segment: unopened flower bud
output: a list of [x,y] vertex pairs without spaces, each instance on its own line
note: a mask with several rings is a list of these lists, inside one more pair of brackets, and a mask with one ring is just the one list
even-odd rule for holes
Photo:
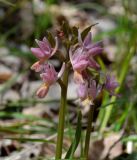
[[49,86],[48,85],[44,85],[42,86],[37,90],[36,94],[39,98],[43,98],[47,95],[49,88]]

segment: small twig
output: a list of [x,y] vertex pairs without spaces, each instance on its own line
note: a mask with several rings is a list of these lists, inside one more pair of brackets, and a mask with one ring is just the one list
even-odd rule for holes
[[128,120],[128,117],[127,117],[124,123],[123,128],[121,131],[120,135],[121,133],[121,135],[118,140],[113,143],[109,149],[107,154],[105,158],[103,159],[106,160],[110,157],[109,156],[111,151],[115,146],[118,142],[119,143],[125,134],[125,132]]

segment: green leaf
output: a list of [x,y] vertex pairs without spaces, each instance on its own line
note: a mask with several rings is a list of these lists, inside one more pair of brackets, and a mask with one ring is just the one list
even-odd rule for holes
[[66,37],[68,38],[70,33],[71,33],[71,30],[69,25],[68,22],[64,21],[66,22],[63,22],[62,29]]
[[78,37],[78,28],[74,26],[75,27],[71,27],[73,28],[71,29],[73,34],[77,37]]
[[78,38],[76,37],[72,37],[70,43],[71,41],[71,45],[74,45],[78,43]]
[[73,155],[75,151],[76,150],[79,143],[81,137],[82,125],[81,121],[82,117],[81,111],[79,111],[78,116],[77,126],[75,135],[74,140],[71,145],[65,157],[65,159],[72,159],[73,157]]
[[0,0],[0,3],[2,3],[6,5],[15,6],[14,4],[9,1],[5,0]]
[[54,141],[44,139],[38,138],[24,138],[22,137],[18,138],[8,137],[3,139],[8,139],[15,140],[23,142],[44,142],[45,144],[45,142],[49,143],[53,143],[54,145]]
[[133,135],[126,137],[122,139],[123,142],[134,141],[132,142],[137,142],[137,135]]
[[81,35],[82,39],[83,40],[84,40],[88,33],[91,29],[92,27],[98,24],[99,23],[94,23],[96,24],[91,25],[82,31]]
[[71,45],[75,45],[78,41],[78,28],[74,26],[74,27],[71,28],[72,36],[70,41],[71,43]]

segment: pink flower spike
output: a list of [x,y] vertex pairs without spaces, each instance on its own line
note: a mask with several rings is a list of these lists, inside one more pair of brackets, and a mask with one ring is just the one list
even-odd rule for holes
[[42,63],[41,65],[39,61],[35,62],[31,67],[31,69],[35,71],[35,72],[39,72],[42,71],[43,67]]
[[49,86],[44,85],[42,86],[37,90],[36,94],[39,98],[43,98],[47,95],[49,88]]
[[115,92],[115,90],[119,85],[117,81],[116,81],[114,76],[111,77],[110,75],[106,75],[106,81],[104,86],[107,91],[112,95],[115,95],[114,90]]

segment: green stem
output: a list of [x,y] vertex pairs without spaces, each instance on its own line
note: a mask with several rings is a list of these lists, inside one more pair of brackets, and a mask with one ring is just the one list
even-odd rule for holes
[[96,106],[92,105],[91,104],[90,109],[88,115],[88,124],[86,134],[85,144],[84,153],[84,158],[87,160],[88,160],[89,145],[90,143],[90,136],[92,129],[92,121],[93,121],[94,107]]
[[68,72],[69,72],[66,68],[63,78],[63,86],[61,86],[61,100],[60,104],[61,102],[59,113],[59,117],[58,132],[57,140],[56,153],[56,160],[57,160],[61,159],[62,151],[63,139],[64,131],[65,117],[66,105],[67,99],[67,95],[68,79]]

